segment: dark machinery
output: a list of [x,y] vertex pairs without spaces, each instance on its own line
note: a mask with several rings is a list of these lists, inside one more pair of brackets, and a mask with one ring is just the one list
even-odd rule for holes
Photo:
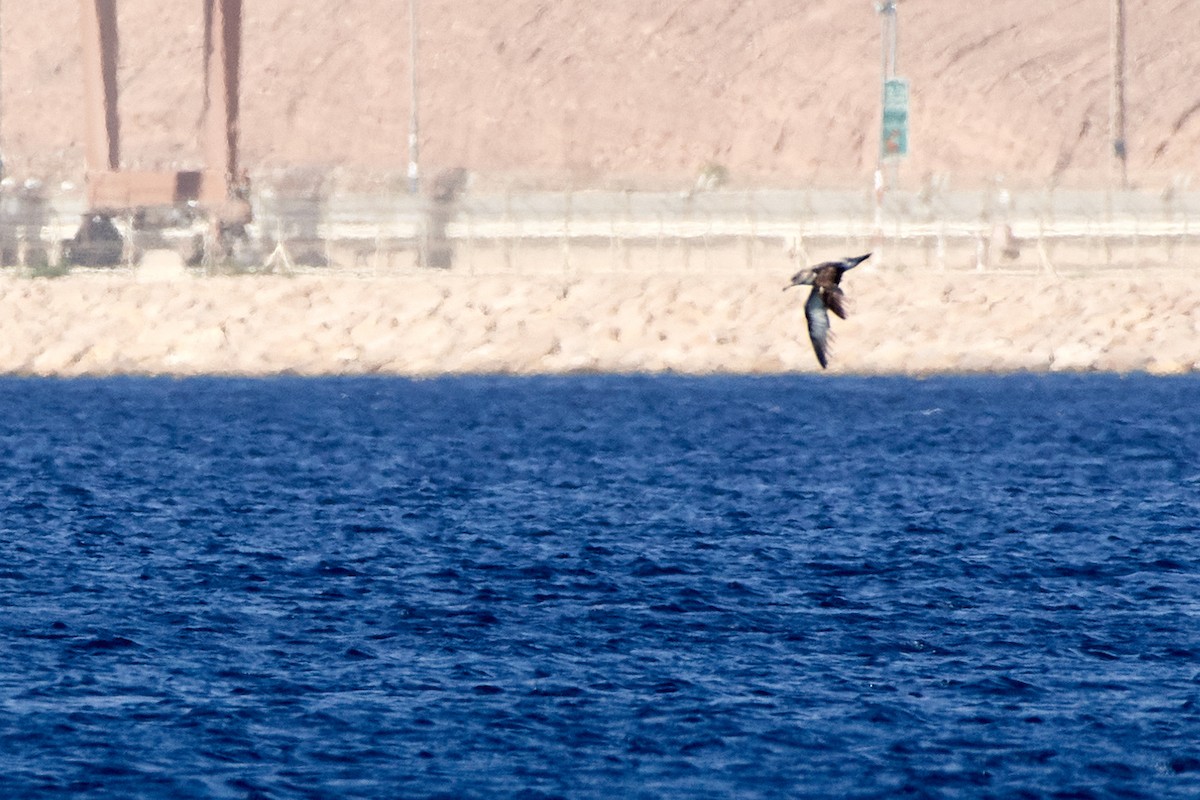
[[238,164],[238,99],[241,41],[242,0],[202,0],[204,15],[204,169],[197,171],[122,170],[117,76],[118,60],[117,0],[80,0],[83,63],[85,82],[87,212],[74,239],[64,243],[66,260],[79,264],[111,264],[120,262],[124,242],[112,219],[126,217],[139,222],[164,209],[177,217],[200,215],[209,223],[204,255],[221,259],[236,238],[245,238],[245,227],[251,220],[248,179]]

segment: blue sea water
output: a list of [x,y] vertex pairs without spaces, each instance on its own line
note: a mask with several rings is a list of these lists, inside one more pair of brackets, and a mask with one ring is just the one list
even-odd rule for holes
[[167,798],[383,798],[1200,797],[1200,378],[1023,375],[926,379],[828,377],[616,377],[393,379],[0,379],[0,794],[6,797]]

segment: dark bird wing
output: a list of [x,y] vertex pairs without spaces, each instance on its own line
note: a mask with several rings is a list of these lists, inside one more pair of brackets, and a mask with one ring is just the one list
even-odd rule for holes
[[845,298],[843,291],[836,285],[829,286],[819,286],[817,287],[821,293],[821,300],[828,309],[842,319],[846,319],[846,313],[843,301]]
[[822,290],[814,286],[805,305],[805,313],[809,335],[818,361],[823,368],[827,368],[827,358],[828,344],[830,337],[830,323],[825,303],[822,297]]
[[814,282],[819,284],[838,285],[844,273],[858,265],[870,257],[871,253],[865,255],[847,258],[836,261],[823,262],[812,268],[815,275]]
[[845,258],[838,262],[830,262],[842,268],[839,274],[839,280],[841,274],[850,269],[858,265],[869,258],[873,253],[868,253],[863,255],[859,256]]

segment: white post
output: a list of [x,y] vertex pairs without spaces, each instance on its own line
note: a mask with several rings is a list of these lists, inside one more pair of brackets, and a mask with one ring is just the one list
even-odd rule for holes
[[1110,27],[1111,73],[1110,120],[1110,132],[1119,188],[1124,189],[1128,187],[1125,99],[1125,37],[1126,17],[1124,0],[1112,0]]
[[409,0],[410,56],[409,60],[410,76],[410,114],[408,140],[408,177],[410,194],[416,195],[419,191],[419,161],[418,84],[417,70],[418,58],[417,0]]
[[[880,0],[876,5],[877,12],[881,15],[882,28],[881,37],[881,115],[884,104],[884,94],[888,79],[895,78],[897,73],[897,22],[896,0]],[[877,168],[878,173],[882,175],[885,167],[884,148],[884,142],[880,141]]]
[[[0,93],[0,181],[6,176],[6,172],[3,154],[3,132],[2,125],[4,117],[3,97]],[[2,69],[0,69],[0,88],[2,88],[3,82],[3,76]],[[3,41],[0,39],[0,51],[2,51]],[[2,29],[2,19],[0,19],[0,29]],[[2,64],[2,58],[0,58],[0,64]]]

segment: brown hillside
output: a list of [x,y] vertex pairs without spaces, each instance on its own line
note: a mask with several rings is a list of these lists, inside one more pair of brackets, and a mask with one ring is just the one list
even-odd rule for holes
[[[738,184],[789,186],[869,183],[878,147],[880,21],[871,0],[690,0],[667,3],[621,0],[598,4],[519,0],[423,0],[420,4],[421,155],[426,176],[439,167],[465,166],[485,177],[560,185],[679,185],[692,181],[705,164],[722,164]],[[913,86],[912,154],[900,174],[909,183],[940,173],[961,186],[1002,174],[1013,184],[1099,185],[1110,178],[1108,0],[993,0],[989,3],[900,0],[900,67]],[[406,166],[409,96],[407,3],[402,0],[356,0],[338,3],[292,0],[245,0],[242,159],[254,175],[286,168],[331,169],[343,185],[397,184]],[[9,176],[80,181],[83,165],[77,0],[5,3],[0,34],[0,142]],[[1196,171],[1200,142],[1200,4],[1192,0],[1128,0],[1129,175],[1136,184],[1154,188]],[[197,1],[121,0],[123,149],[128,166],[197,167],[201,4]]]

